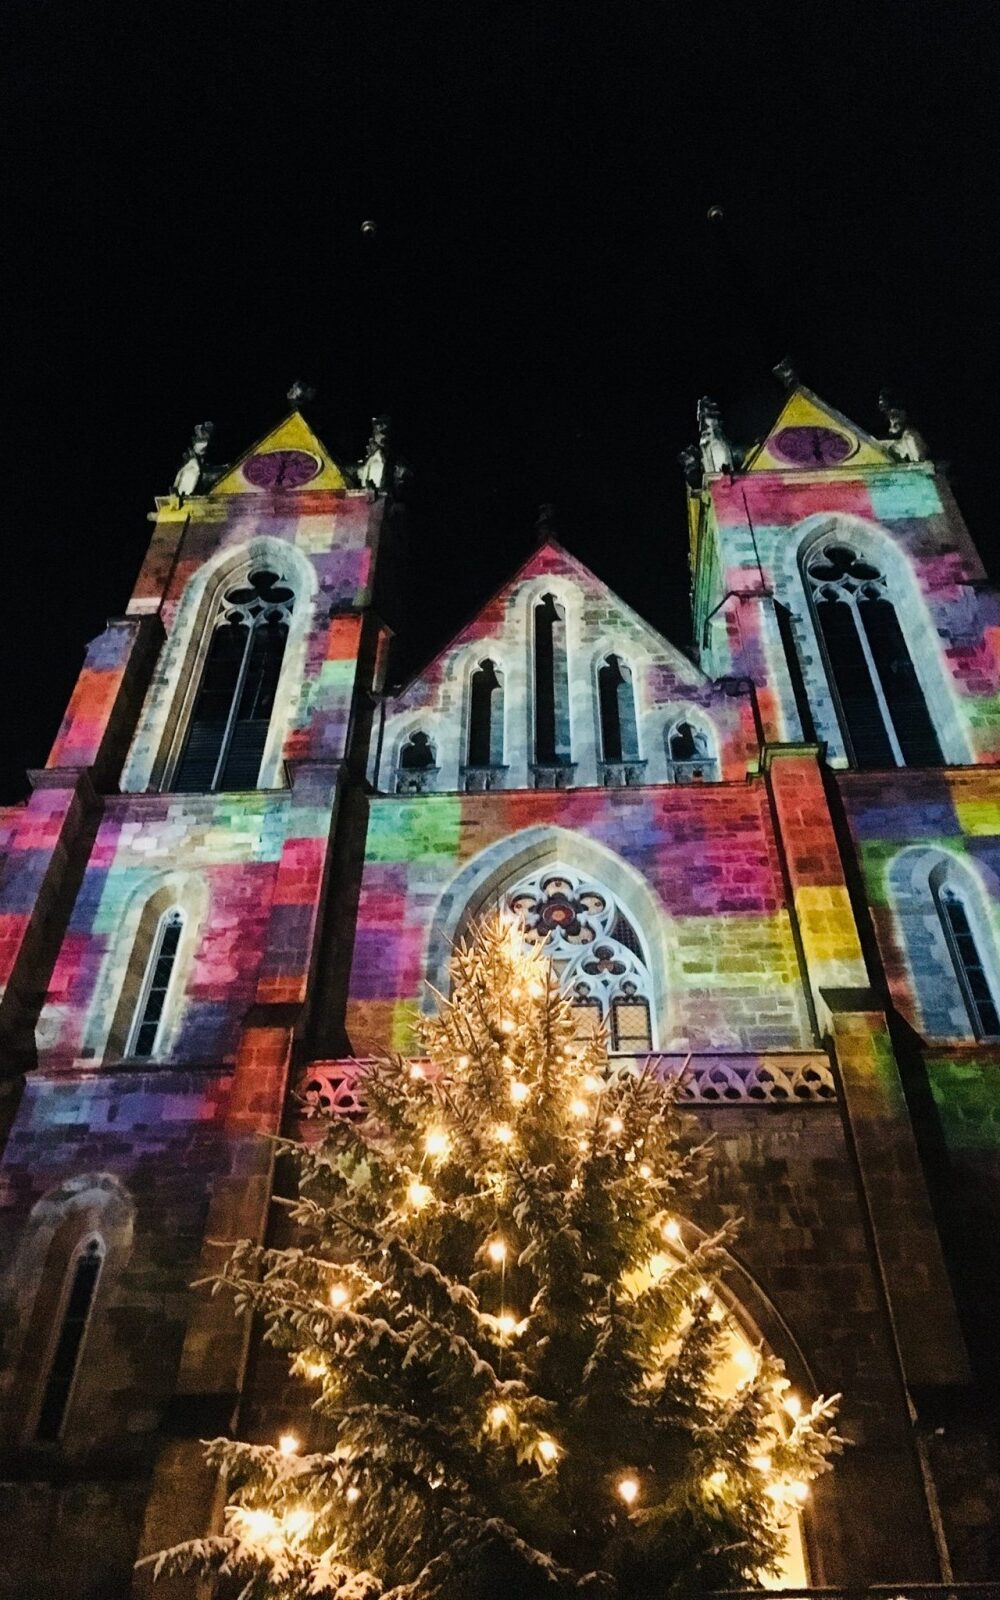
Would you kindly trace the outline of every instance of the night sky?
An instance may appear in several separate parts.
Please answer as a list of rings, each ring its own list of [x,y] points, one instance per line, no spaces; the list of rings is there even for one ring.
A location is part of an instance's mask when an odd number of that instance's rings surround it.
[[[309,417],[336,456],[357,459],[374,409],[393,413],[398,449],[412,467],[410,612],[399,642],[397,672],[411,671],[531,549],[537,504],[554,501],[562,541],[679,644],[688,642],[686,538],[679,450],[693,438],[696,397],[714,394],[737,441],[766,426],[782,398],[769,368],[790,353],[804,382],[876,433],[878,388],[893,385],[950,475],[986,562],[997,568],[996,139],[997,6],[993,3],[729,4],[368,4],[108,4],[7,0],[4,29],[3,379],[7,394],[0,799],[24,793],[23,768],[43,764],[88,640],[124,607],[149,534],[154,494],[166,492],[196,420],[214,419],[213,460],[230,460],[281,419],[293,378],[318,386]],[[374,251],[359,232],[366,216],[380,225]]]

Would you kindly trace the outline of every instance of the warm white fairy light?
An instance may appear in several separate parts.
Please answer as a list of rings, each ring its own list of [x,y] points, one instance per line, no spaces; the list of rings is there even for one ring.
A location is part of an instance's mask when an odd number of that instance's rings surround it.
[[[772,1457],[768,1454],[761,1454],[750,1457],[750,1465],[756,1470],[762,1473],[767,1473],[771,1471],[772,1465]]]
[[[349,1485],[345,1492],[345,1499],[350,1504],[355,1504],[360,1497],[361,1491],[356,1485]]]
[[[514,1136],[512,1128],[506,1124],[500,1124],[495,1127],[493,1131],[493,1136],[500,1145],[507,1146],[513,1141]]]
[[[712,1289],[707,1283],[703,1282],[698,1285],[696,1292],[698,1299],[704,1302],[712,1299]]]
[[[513,1033],[515,1029],[515,1024],[514,1020],[508,1017],[504,1017],[500,1023],[500,1029],[502,1033],[507,1034]]]
[[[501,1313],[496,1319],[499,1332],[505,1337],[511,1337],[517,1330],[518,1325],[516,1320],[510,1313]]]
[[[337,1309],[341,1308],[346,1305],[350,1298],[350,1292],[346,1285],[342,1283],[336,1283],[331,1286],[329,1293],[329,1299],[332,1306]]]
[[[810,1491],[809,1486],[806,1482],[799,1480],[793,1480],[787,1484],[788,1497],[801,1504],[808,1498]]]
[[[470,1064],[470,1059],[468,1055],[462,1054],[457,1059],[457,1065],[460,1070],[464,1070],[468,1068]]]
[[[586,1101],[576,1097],[570,1104],[570,1110],[573,1116],[579,1118],[586,1117],[589,1113],[589,1108]]]
[[[530,1094],[530,1086],[521,1080],[515,1080],[510,1087],[510,1094],[512,1101],[516,1104],[522,1104],[526,1101]]]
[[[425,1073],[423,1068],[419,1063],[411,1066],[409,1070],[409,1077],[414,1081],[418,1081],[425,1078]]]
[[[427,1155],[434,1159],[442,1158],[448,1153],[450,1142],[447,1134],[443,1129],[436,1128],[429,1130],[425,1138],[425,1148]]]
[[[617,1482],[617,1492],[626,1505],[631,1506],[637,1499],[639,1492],[639,1485],[637,1480],[630,1476],[624,1476]]]
[[[592,1074],[586,1074],[582,1081],[582,1086],[585,1092],[593,1094],[600,1092],[602,1086],[599,1079]]]
[[[324,1363],[313,1361],[306,1361],[302,1368],[303,1373],[306,1378],[315,1381],[322,1379],[326,1374],[327,1369]]]
[[[559,1453],[559,1448],[553,1439],[548,1436],[542,1436],[538,1441],[537,1448],[539,1456],[547,1464],[551,1464],[556,1460]]]
[[[624,1123],[621,1117],[615,1115],[608,1119],[608,1131],[613,1135],[621,1134],[624,1130]]]
[[[680,1225],[676,1219],[670,1217],[663,1226],[662,1232],[665,1239],[671,1242],[676,1242],[680,1240],[681,1236],[681,1230]]]
[[[509,1408],[502,1403],[496,1403],[490,1408],[489,1415],[489,1419],[492,1426],[497,1429],[504,1426],[510,1420],[510,1415]]]
[[[305,1508],[299,1507],[285,1513],[281,1520],[282,1529],[285,1534],[293,1539],[300,1539],[310,1531],[314,1520],[314,1514]]]
[[[639,1168],[639,1175],[645,1180],[651,1179],[653,1175],[653,1171],[648,1163],[642,1163]]]
[[[262,1542],[273,1540],[280,1530],[277,1518],[271,1512],[261,1509],[239,1508],[238,1518],[243,1529],[252,1539]]]
[[[589,1148],[589,1144],[586,1137],[579,1137],[577,1144],[577,1148],[580,1153],[586,1153]]]
[[[715,1470],[707,1476],[705,1481],[706,1485],[711,1491],[716,1493],[724,1489],[728,1481],[728,1475],[725,1469],[720,1468]]]
[[[501,1064],[505,1071],[512,1072],[515,1070],[516,1064],[510,1055],[504,1054],[501,1060]]]
[[[800,1416],[802,1408],[801,1401],[794,1392],[790,1392],[784,1399],[782,1403],[783,1408],[790,1418],[796,1420]]]
[[[501,1238],[495,1238],[488,1243],[487,1252],[490,1260],[496,1265],[502,1265],[505,1261],[507,1257],[507,1245]]]
[[[541,998],[545,991],[543,985],[534,979],[528,986],[528,991],[530,996],[535,999]]]
[[[433,1196],[433,1192],[429,1187],[418,1180],[414,1180],[407,1188],[407,1198],[410,1204],[416,1209],[421,1209],[429,1203]]]
[[[296,1454],[300,1446],[300,1442],[298,1438],[294,1433],[287,1432],[280,1435],[278,1443],[279,1450],[282,1455],[288,1457]]]

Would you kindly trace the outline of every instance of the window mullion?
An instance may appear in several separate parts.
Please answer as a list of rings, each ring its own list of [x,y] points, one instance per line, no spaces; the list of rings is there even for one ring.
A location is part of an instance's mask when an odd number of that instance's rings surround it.
[[[887,735],[897,766],[902,767],[906,765],[902,750],[898,740],[880,678],[860,614],[856,598],[852,594],[849,603],[858,637]]]
[[[211,785],[211,791],[217,790],[224,772],[240,703],[244,688],[256,630],[256,626],[252,622],[248,628],[240,667],[230,705],[225,728],[220,743],[220,749]]]

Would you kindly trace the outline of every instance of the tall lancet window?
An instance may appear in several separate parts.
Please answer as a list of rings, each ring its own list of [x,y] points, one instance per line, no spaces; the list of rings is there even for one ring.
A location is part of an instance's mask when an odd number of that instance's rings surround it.
[[[45,1382],[35,1432],[37,1440],[50,1442],[58,1440],[62,1431],[80,1361],[80,1357],[104,1256],[104,1249],[101,1240],[95,1236],[89,1239],[77,1253],[70,1266],[65,1296],[58,1325],[58,1331]]]
[[[1000,1036],[1000,1007],[991,982],[991,977],[964,896],[955,885],[945,881],[934,886],[934,894],[952,961],[974,1033],[979,1038]]]
[[[170,787],[176,791],[249,790],[257,786],[286,643],[294,593],[274,570],[253,567],[246,578],[225,591],[215,619],[182,751]]]
[[[504,744],[502,681],[492,660],[482,660],[471,676],[470,688],[468,754],[467,766],[475,769],[498,768],[503,764]]]
[[[173,907],[161,916],[157,925],[125,1050],[126,1057],[149,1058],[155,1055],[160,1042],[166,1005],[174,976],[183,923],[183,913]]]
[[[525,879],[506,895],[507,913],[521,925],[526,946],[543,946],[576,1010],[579,1034],[586,1035],[606,1020],[613,1052],[638,1055],[652,1049],[651,982],[644,949],[635,925],[608,890],[570,870],[556,865]]]
[[[900,765],[941,765],[941,751],[914,665],[882,572],[849,545],[831,541],[813,553],[805,564],[806,579],[830,670],[832,685],[839,707],[848,751],[859,768]]]
[[[534,608],[535,722],[535,768],[556,768],[569,766],[571,760],[565,614],[552,594],[546,594]]]
[[[630,669],[613,653],[605,659],[598,671],[598,693],[601,735],[601,754],[605,763],[635,762],[639,756],[634,694]]]

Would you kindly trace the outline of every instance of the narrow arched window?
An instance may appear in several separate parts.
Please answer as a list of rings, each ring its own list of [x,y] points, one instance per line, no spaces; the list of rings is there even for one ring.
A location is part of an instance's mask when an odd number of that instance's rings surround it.
[[[179,909],[172,908],[161,915],[156,928],[125,1050],[126,1057],[149,1058],[154,1056],[161,1041],[166,1004],[174,977],[180,940],[183,928],[183,915]]]
[[[935,886],[935,898],[952,962],[975,1035],[980,1038],[1000,1036],[1000,1009],[984,957],[984,952],[976,935],[965,898],[956,886],[946,881]]]
[[[285,649],[294,593],[276,572],[262,567],[251,569],[246,578],[224,591],[215,619],[181,754],[170,787],[176,791],[249,790],[257,785]]]
[[[503,763],[503,687],[494,662],[488,659],[482,661],[472,674],[470,682],[468,755],[467,766],[480,769],[500,767]]]
[[[839,709],[847,749],[858,767],[941,765],[941,751],[910,653],[882,572],[847,543],[830,542],[811,554],[805,568],[808,588],[828,664],[831,684]]]
[[[415,731],[405,742],[399,752],[396,780],[397,793],[423,793],[432,786],[432,780],[437,771],[434,748],[428,735],[421,731]]]
[[[46,1376],[35,1432],[37,1439],[50,1442],[58,1440],[62,1431],[79,1366],[81,1353],[104,1255],[104,1246],[96,1236],[89,1239],[77,1253],[70,1265],[64,1299],[58,1323],[58,1332]]]
[[[557,769],[569,767],[571,760],[565,614],[552,594],[546,594],[534,608],[535,774],[537,787],[560,781]]]
[[[635,763],[639,757],[635,704],[631,672],[616,654],[607,657],[598,670],[598,693],[602,758],[605,764]]]

